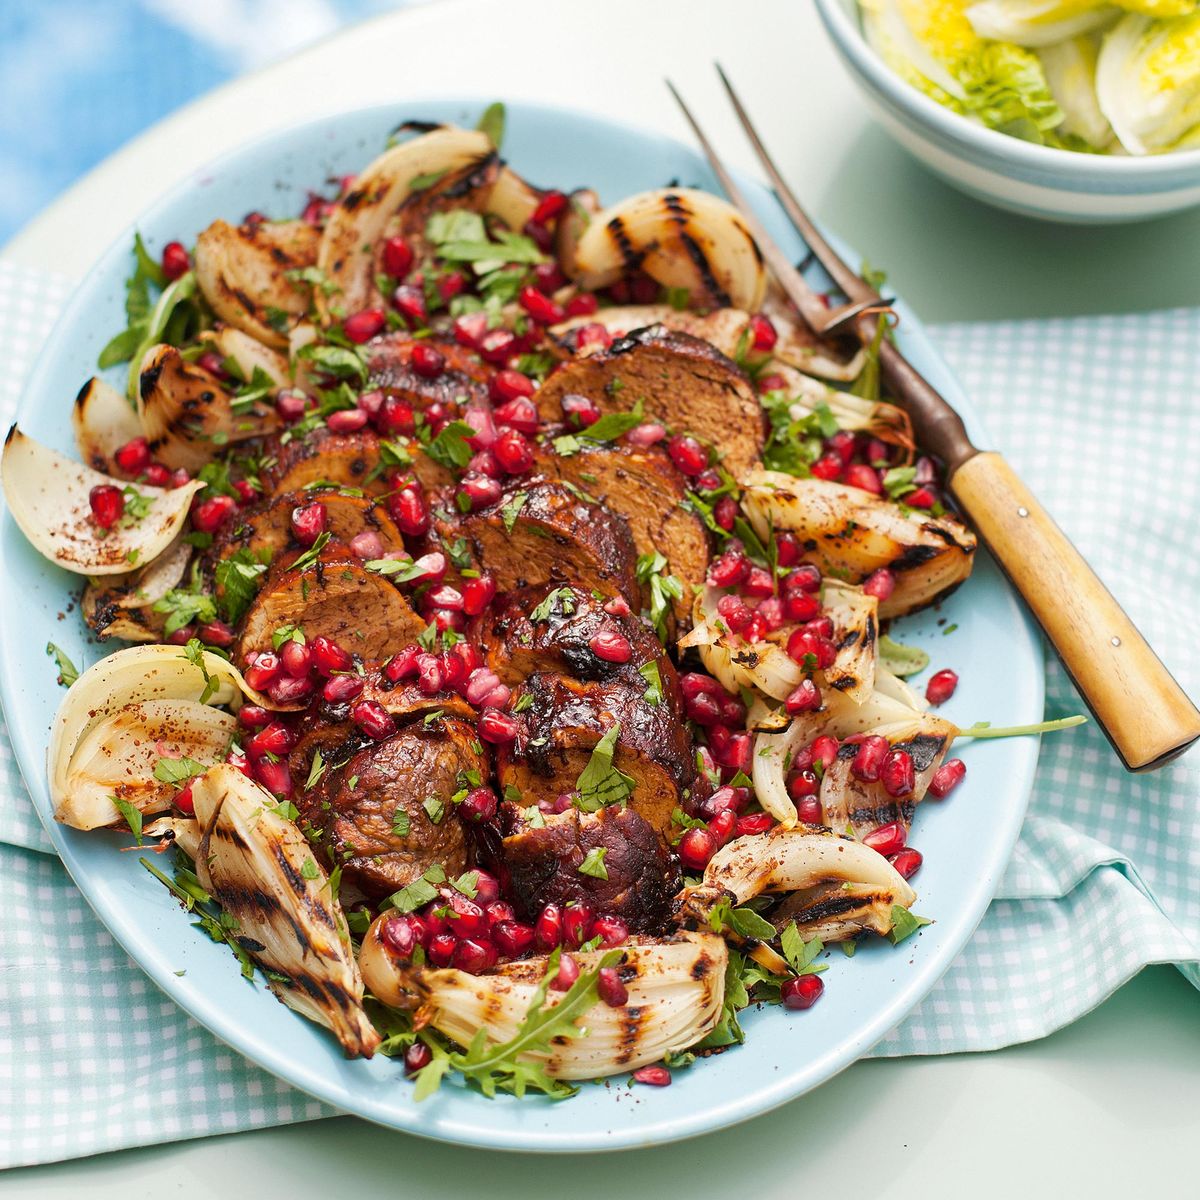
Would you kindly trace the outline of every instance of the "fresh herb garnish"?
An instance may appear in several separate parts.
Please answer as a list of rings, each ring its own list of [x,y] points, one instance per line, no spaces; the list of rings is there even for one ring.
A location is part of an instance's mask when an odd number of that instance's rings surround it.
[[[142,812],[130,801],[121,799],[114,795],[109,797],[114,806],[120,813],[134,836],[137,845],[141,846],[143,842],[142,836],[143,822]]]
[[[887,935],[893,944],[897,945],[906,939],[922,927],[932,923],[929,919],[922,917],[899,905],[893,905],[891,910],[892,926]]]
[[[638,672],[646,682],[647,686],[643,696],[644,701],[651,706],[658,706],[663,700],[662,682],[658,661],[652,660],[639,668]]]
[[[683,583],[675,576],[667,573],[668,561],[660,551],[639,556],[636,566],[636,576],[639,582],[648,584],[650,604],[649,613],[651,621],[661,640],[665,640],[672,601],[683,599]]]
[[[45,650],[46,654],[54,659],[58,670],[57,682],[62,686],[69,688],[79,677],[80,672],[62,649],[52,642],[48,642]]]
[[[608,873],[603,861],[608,850],[603,847],[595,847],[587,853],[577,869],[579,874],[603,880],[608,880]]]
[[[631,795],[635,785],[635,780],[615,767],[613,759],[621,727],[619,722],[613,725],[593,749],[589,760],[576,781],[575,807],[585,812],[595,812],[614,803],[623,803]]]

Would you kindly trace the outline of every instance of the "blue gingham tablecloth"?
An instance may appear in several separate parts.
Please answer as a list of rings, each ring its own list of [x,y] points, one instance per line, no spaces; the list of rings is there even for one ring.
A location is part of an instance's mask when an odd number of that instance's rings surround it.
[[[925,1001],[871,1052],[876,1057],[986,1050],[1043,1037],[1086,1013],[1149,963],[1173,963],[1200,988],[1200,753],[1146,777],[1127,775],[1094,724],[1044,743],[1027,821],[997,897],[968,947]],[[332,1110],[258,1070],[212,1037],[159,992],[103,929],[57,859],[38,822],[0,726],[0,1166],[10,1166],[333,1115]],[[1200,309],[1129,316],[946,325],[933,330],[936,341],[985,415],[994,439],[1110,585],[1190,694],[1200,693],[1200,644],[1190,635],[1200,586],[1200,409]],[[0,418],[10,420],[22,382],[68,291],[69,282],[0,264]],[[1047,716],[1080,712],[1080,700],[1052,657],[1047,678]]]

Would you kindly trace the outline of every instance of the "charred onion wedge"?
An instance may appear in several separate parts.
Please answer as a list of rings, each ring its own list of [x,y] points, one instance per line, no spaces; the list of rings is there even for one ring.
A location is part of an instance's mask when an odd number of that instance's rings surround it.
[[[154,610],[154,605],[182,582],[192,555],[192,547],[180,537],[169,547],[144,567],[121,576],[105,576],[88,584],[81,601],[81,610],[88,625],[98,637],[105,639],[117,637],[132,642],[153,642],[161,640],[166,617]]]
[[[715,933],[683,933],[664,941],[637,941],[623,947],[623,958],[616,968],[628,992],[628,1003],[616,1008],[598,1002],[581,1020],[587,1035],[557,1044],[550,1056],[536,1056],[552,1078],[587,1079],[635,1069],[692,1046],[711,1032],[721,1014],[728,951],[724,939]],[[396,957],[381,938],[381,926],[391,918],[386,914],[375,921],[364,940],[360,961],[364,979],[372,994],[389,1006],[416,1010],[416,1023],[431,1026],[466,1047],[481,1029],[492,1043],[508,1042],[520,1027],[546,969],[547,959],[542,957],[506,964],[491,974],[473,975],[451,968],[418,967]],[[574,954],[582,972],[596,968],[606,951]],[[546,1004],[558,1004],[564,993],[549,991]]]
[[[133,565],[147,565],[173,543],[188,515],[191,499],[205,484],[194,480],[179,488],[163,489],[143,484],[129,485],[77,462],[26,435],[14,424],[9,431],[0,463],[5,500],[18,526],[40,554],[70,572],[91,576],[127,574]],[[126,517],[105,531],[92,520],[89,496],[93,488],[109,485],[126,494]]]
[[[72,411],[72,423],[78,449],[84,462],[95,470],[107,474],[113,471],[115,450],[143,434],[141,422],[135,409],[125,395],[99,378],[91,378],[77,395]]]
[[[198,880],[235,922],[237,941],[266,972],[269,986],[290,1008],[332,1030],[348,1057],[371,1057],[380,1039],[362,1007],[363,983],[352,950],[345,919],[329,879],[300,830],[277,812],[273,796],[234,767],[223,765],[208,770],[191,785],[196,817],[202,832],[195,863]]]

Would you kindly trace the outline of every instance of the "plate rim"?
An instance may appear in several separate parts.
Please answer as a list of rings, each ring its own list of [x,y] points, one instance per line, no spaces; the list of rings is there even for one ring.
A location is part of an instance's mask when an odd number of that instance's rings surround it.
[[[721,1105],[708,1105],[686,1116],[649,1117],[637,1130],[528,1128],[513,1132],[506,1121],[466,1120],[429,1109],[429,1117],[401,1120],[373,1096],[353,1095],[336,1078],[321,1076],[281,1052],[239,1033],[234,1019],[191,989],[182,989],[164,963],[141,954],[136,922],[101,910],[86,884],[88,873],[49,808],[44,750],[12,737],[13,755],[39,818],[63,866],[97,918],[132,961],[169,998],[223,1044],[267,1072],[328,1105],[384,1127],[447,1143],[516,1152],[573,1153],[629,1149],[681,1141],[761,1115],[820,1086],[862,1057],[925,998],[957,958],[985,914],[1014,849],[1032,792],[1040,739],[1015,739],[1008,768],[1022,777],[1018,803],[1007,812],[983,862],[971,903],[937,920],[945,935],[943,957],[898,985],[886,1004],[875,1007],[858,1031],[756,1091],[732,1091]],[[96,260],[87,275],[107,270],[113,261],[128,254],[131,234],[172,208],[201,178],[246,165],[253,153],[302,134],[317,134],[344,120],[394,119],[403,111],[468,109],[490,99],[464,92],[341,109],[280,126],[237,145],[190,169],[179,181],[140,210]],[[516,100],[507,103],[510,118],[525,113],[672,144],[704,166],[694,147],[672,135],[570,106]],[[56,320],[23,387],[14,418],[20,423],[51,370],[47,350],[78,321],[86,300],[82,289],[76,288]],[[1006,578],[996,580],[1012,603],[1034,667],[1029,703],[1041,715],[1045,692],[1044,648],[1030,618]],[[13,636],[0,633],[0,706],[7,713],[15,698]],[[951,376],[950,369],[914,314],[905,334]],[[733,175],[756,196],[764,186],[758,177],[737,169]],[[983,422],[968,401],[965,419],[974,432],[982,434]],[[0,596],[9,596],[8,573],[0,573]]]

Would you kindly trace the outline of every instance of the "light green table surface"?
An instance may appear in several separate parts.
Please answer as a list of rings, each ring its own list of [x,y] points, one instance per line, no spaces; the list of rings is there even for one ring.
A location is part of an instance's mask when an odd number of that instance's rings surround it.
[[[601,5],[447,0],[379,19],[213,94],[160,125],[102,165],[9,244],[3,255],[41,269],[79,275],[147,202],[196,164],[256,133],[336,107],[453,93],[562,103],[684,134],[660,79],[669,72],[732,161],[748,164],[747,153],[708,65],[720,55],[792,182],[821,219],[890,273],[891,280],[927,321],[1063,315],[1200,304],[1200,211],[1138,226],[1079,229],[1036,224],[970,202],[926,174],[874,127],[829,49],[809,1],[607,0]],[[1194,1195],[1195,1146],[1200,1127],[1200,1035],[1193,989],[1171,968],[1153,968],[1078,1024],[1042,1042],[987,1055],[861,1062],[816,1092],[756,1121],[689,1143],[606,1158],[543,1159],[438,1146],[345,1118],[46,1166],[0,1175],[0,1192],[21,1196],[230,1198],[362,1194],[436,1200],[469,1197],[757,1197],[1003,1197]]]

